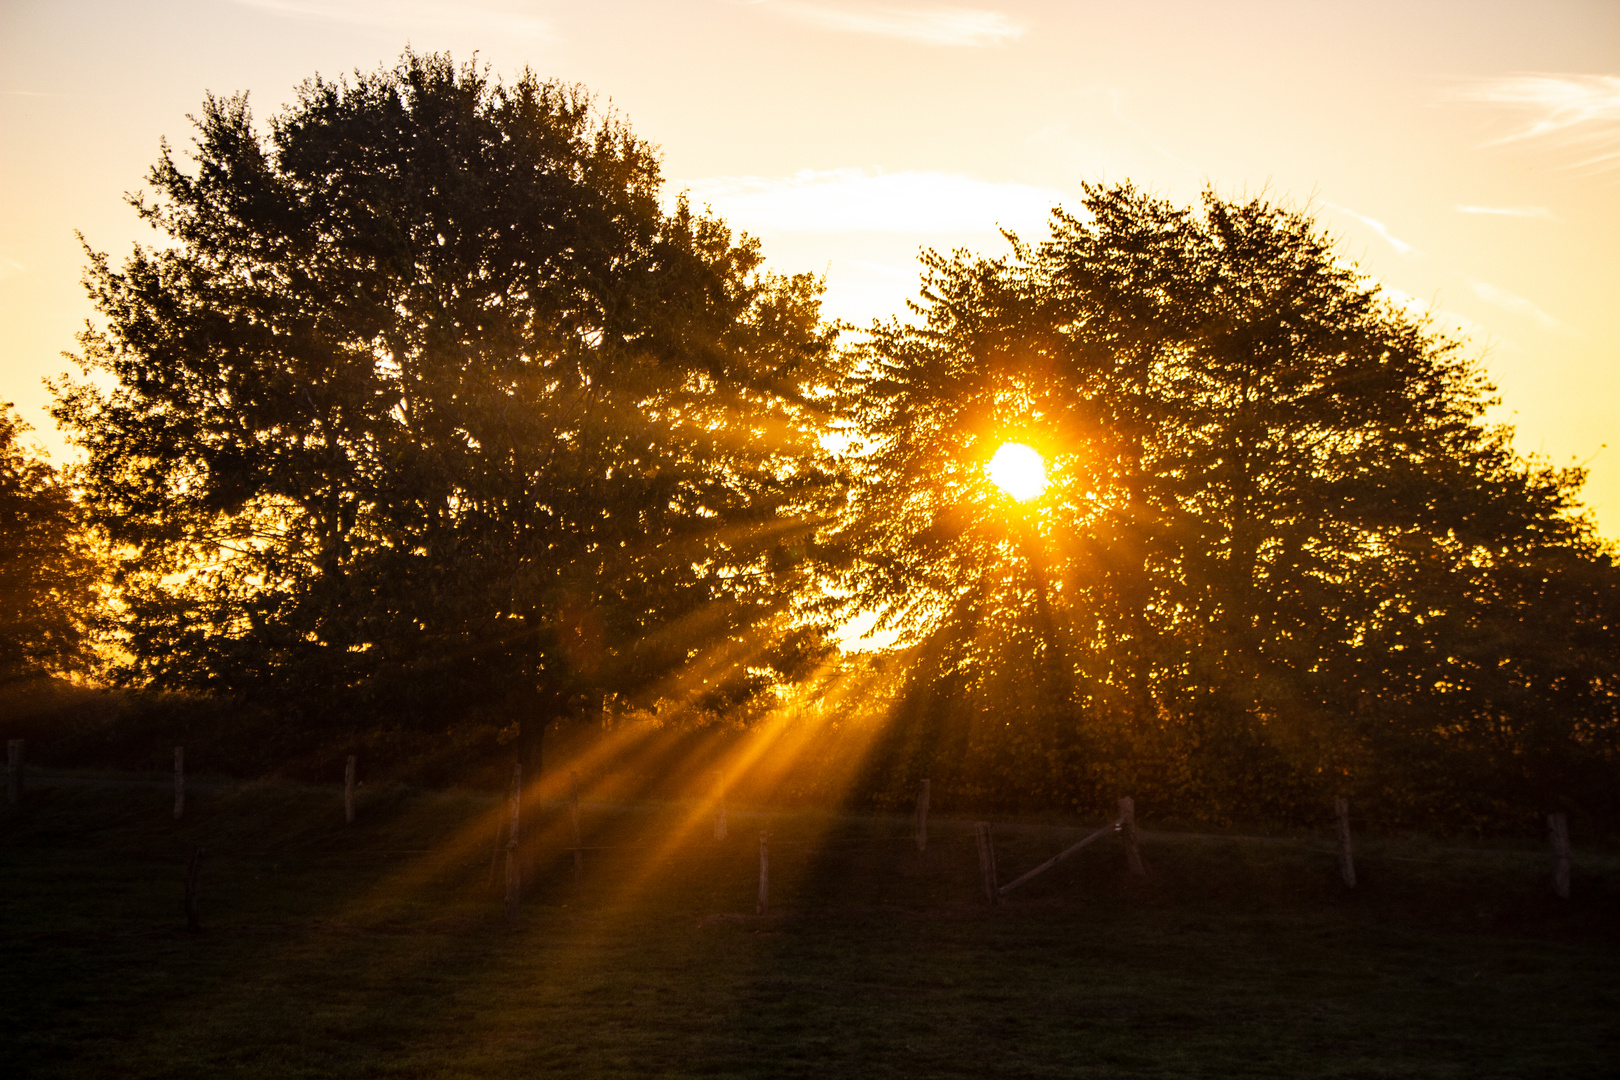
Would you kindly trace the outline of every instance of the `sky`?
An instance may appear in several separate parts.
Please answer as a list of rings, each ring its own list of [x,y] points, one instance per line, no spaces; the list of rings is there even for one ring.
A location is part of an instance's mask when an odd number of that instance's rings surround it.
[[[136,3],[0,0],[0,400],[13,400],[57,461],[71,458],[49,420],[43,378],[71,369],[62,355],[92,311],[79,282],[84,259],[77,237],[116,256],[155,237],[123,200],[141,186],[164,138],[183,151],[204,94],[247,91],[257,117],[272,116],[304,78],[391,66],[405,47],[486,61],[497,76],[522,70],[583,85],[661,149],[670,196],[681,190],[759,238],[772,268],[826,274],[826,314],[860,325],[906,313],[924,247],[1004,253],[1002,227],[1038,241],[1052,205],[1077,203],[1084,184],[1124,181],[1188,205],[1208,186],[1227,197],[1259,196],[1312,211],[1344,257],[1400,301],[1465,334],[1503,397],[1492,418],[1516,426],[1519,451],[1591,468],[1585,499],[1605,537],[1620,538],[1620,2],[1181,2],[854,3],[847,0],[676,0],[563,4],[541,0],[202,0]]]

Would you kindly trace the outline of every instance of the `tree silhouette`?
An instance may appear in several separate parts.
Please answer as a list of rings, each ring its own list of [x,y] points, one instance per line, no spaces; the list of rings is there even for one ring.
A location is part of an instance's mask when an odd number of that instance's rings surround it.
[[[412,717],[458,715],[527,695],[537,725],[609,693],[655,695],[695,664],[697,692],[736,694],[775,658],[787,665],[808,646],[791,619],[809,532],[833,491],[823,400],[841,362],[818,312],[820,282],[765,273],[756,244],[684,204],[662,210],[657,153],[614,116],[598,116],[584,91],[524,75],[508,84],[442,56],[407,53],[395,68],[336,82],[314,77],[259,131],[243,97],[206,99],[189,169],[165,149],[135,207],[167,240],[135,251],[120,268],[93,252],[86,280],[104,323],[82,335],[82,366],[113,381],[61,384],[55,413],[88,453],[81,477],[96,521],[122,549],[128,679],[277,701],[310,715]]]
[[[1206,812],[1279,810],[1336,791],[1400,788],[1467,802],[1465,777],[1498,770],[1474,795],[1537,787],[1544,802],[1573,759],[1613,761],[1616,734],[1613,570],[1575,500],[1583,474],[1524,462],[1510,451],[1510,432],[1482,421],[1492,391],[1459,346],[1385,300],[1342,260],[1306,214],[1206,195],[1199,213],[1125,186],[1088,187],[1079,214],[1054,213],[1051,239],[1000,258],[928,255],[918,323],[874,327],[854,419],[869,441],[843,537],[859,554],[846,579],[859,603],[880,608],[919,645],[911,687],[911,725],[956,725],[955,733],[894,732],[895,747],[958,745],[958,760],[917,763],[933,776],[966,769],[961,783],[1037,804],[1091,800],[1124,785]],[[989,485],[982,465],[1008,439],[1034,446],[1049,459],[1052,484],[1041,499],[1017,505]],[[1568,648],[1527,649],[1515,638],[1545,633]]]

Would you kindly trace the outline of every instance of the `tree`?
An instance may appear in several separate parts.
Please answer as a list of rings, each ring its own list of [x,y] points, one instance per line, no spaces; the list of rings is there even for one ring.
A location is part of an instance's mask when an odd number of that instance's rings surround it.
[[[102,614],[102,564],[85,534],[82,512],[50,463],[23,446],[22,437],[27,427],[10,403],[0,404],[0,685],[41,674],[83,673],[96,667],[95,636]]]
[[[81,364],[116,384],[63,383],[55,414],[88,452],[80,477],[96,521],[122,549],[128,679],[281,702],[310,716],[427,718],[472,713],[520,698],[534,724],[616,695],[731,693],[803,651],[806,631],[793,619],[808,537],[833,490],[832,462],[819,445],[839,358],[818,315],[819,280],[766,273],[757,244],[685,204],[662,210],[657,153],[615,116],[598,116],[584,91],[524,74],[509,85],[441,56],[406,53],[395,68],[335,82],[315,77],[259,132],[242,97],[206,99],[188,172],[166,147],[135,207],[168,241],[133,253],[120,268],[92,252],[86,281],[104,324],[83,334]]]
[[[1441,731],[1515,731],[1500,744],[1566,745],[1582,730],[1595,759],[1615,750],[1613,574],[1575,500],[1582,474],[1523,462],[1510,452],[1510,433],[1482,422],[1492,391],[1459,346],[1389,303],[1341,260],[1307,215],[1207,194],[1200,214],[1124,186],[1087,188],[1080,215],[1054,211],[1051,239],[1000,258],[928,255],[918,323],[875,327],[854,420],[869,440],[844,537],[860,555],[846,579],[858,603],[881,608],[919,644],[908,713],[915,725],[956,725],[908,747],[954,739],[965,755],[929,770],[970,769],[981,787],[1048,804],[1127,787],[1205,814],[1280,812],[1319,801],[1325,788],[1381,791],[1472,738]],[[1036,446],[1049,460],[1053,482],[1042,498],[1020,507],[989,485],[982,465],[1008,439]],[[1483,625],[1552,626],[1578,610],[1582,650],[1528,667]],[[1530,704],[1561,679],[1567,713],[1552,724]],[[1553,597],[1574,580],[1583,596]],[[1439,799],[1432,774],[1418,788]],[[1490,790],[1514,786],[1500,771]]]

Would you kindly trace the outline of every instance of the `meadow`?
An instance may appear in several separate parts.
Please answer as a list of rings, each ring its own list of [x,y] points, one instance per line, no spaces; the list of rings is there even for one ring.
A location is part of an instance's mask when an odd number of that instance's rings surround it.
[[[990,908],[980,891],[971,821],[934,818],[926,852],[917,852],[909,819],[732,806],[727,839],[715,840],[711,808],[682,802],[581,806],[584,875],[576,884],[565,805],[553,799],[528,808],[525,888],[517,920],[507,922],[494,860],[500,800],[485,791],[363,788],[356,823],[346,827],[335,788],[282,782],[196,781],[178,822],[162,777],[60,772],[34,776],[23,802],[0,816],[1,1072],[16,1077],[815,1077],[1600,1077],[1620,1072],[1620,856],[1578,846],[1572,899],[1553,897],[1543,845],[1414,836],[1359,838],[1356,890],[1341,885],[1329,835],[1207,835],[1155,829],[1150,807],[1141,807],[1146,878],[1129,875],[1118,843],[1098,842]],[[997,855],[1003,882],[1043,860],[1101,821],[996,822]],[[181,886],[190,853],[202,845],[198,934],[186,931]],[[771,910],[755,914],[760,829],[770,833]]]

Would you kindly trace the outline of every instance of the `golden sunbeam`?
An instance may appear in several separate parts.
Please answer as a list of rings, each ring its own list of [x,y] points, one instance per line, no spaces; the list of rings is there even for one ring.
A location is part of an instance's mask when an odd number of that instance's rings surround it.
[[[985,468],[992,483],[1016,501],[1023,502],[1038,498],[1048,485],[1044,460],[1038,452],[1025,444],[1009,442],[1000,446]]]
[[[668,789],[677,799],[669,806],[684,805],[658,832],[643,836],[640,861],[625,871],[615,887],[615,902],[628,905],[644,894],[679,860],[708,849],[720,800],[731,801],[733,827],[743,836],[756,826],[767,831],[776,814],[763,808],[804,797],[806,774],[818,776],[822,796],[839,802],[859,771],[858,762],[865,759],[876,725],[862,725],[858,731],[836,733],[836,721],[818,708],[811,714],[791,707],[774,711],[738,738],[721,731],[688,747],[683,755],[662,760],[652,767],[661,775],[690,778]],[[833,673],[837,662],[829,660],[809,681],[819,688],[818,703],[841,700],[855,689],[843,687],[844,675]],[[648,772],[646,763],[624,763],[632,773]],[[829,739],[840,739],[841,751],[828,753]],[[847,762],[847,768],[826,770],[832,759]],[[807,838],[800,832],[796,842],[804,844]],[[870,687],[860,696],[870,697]]]

